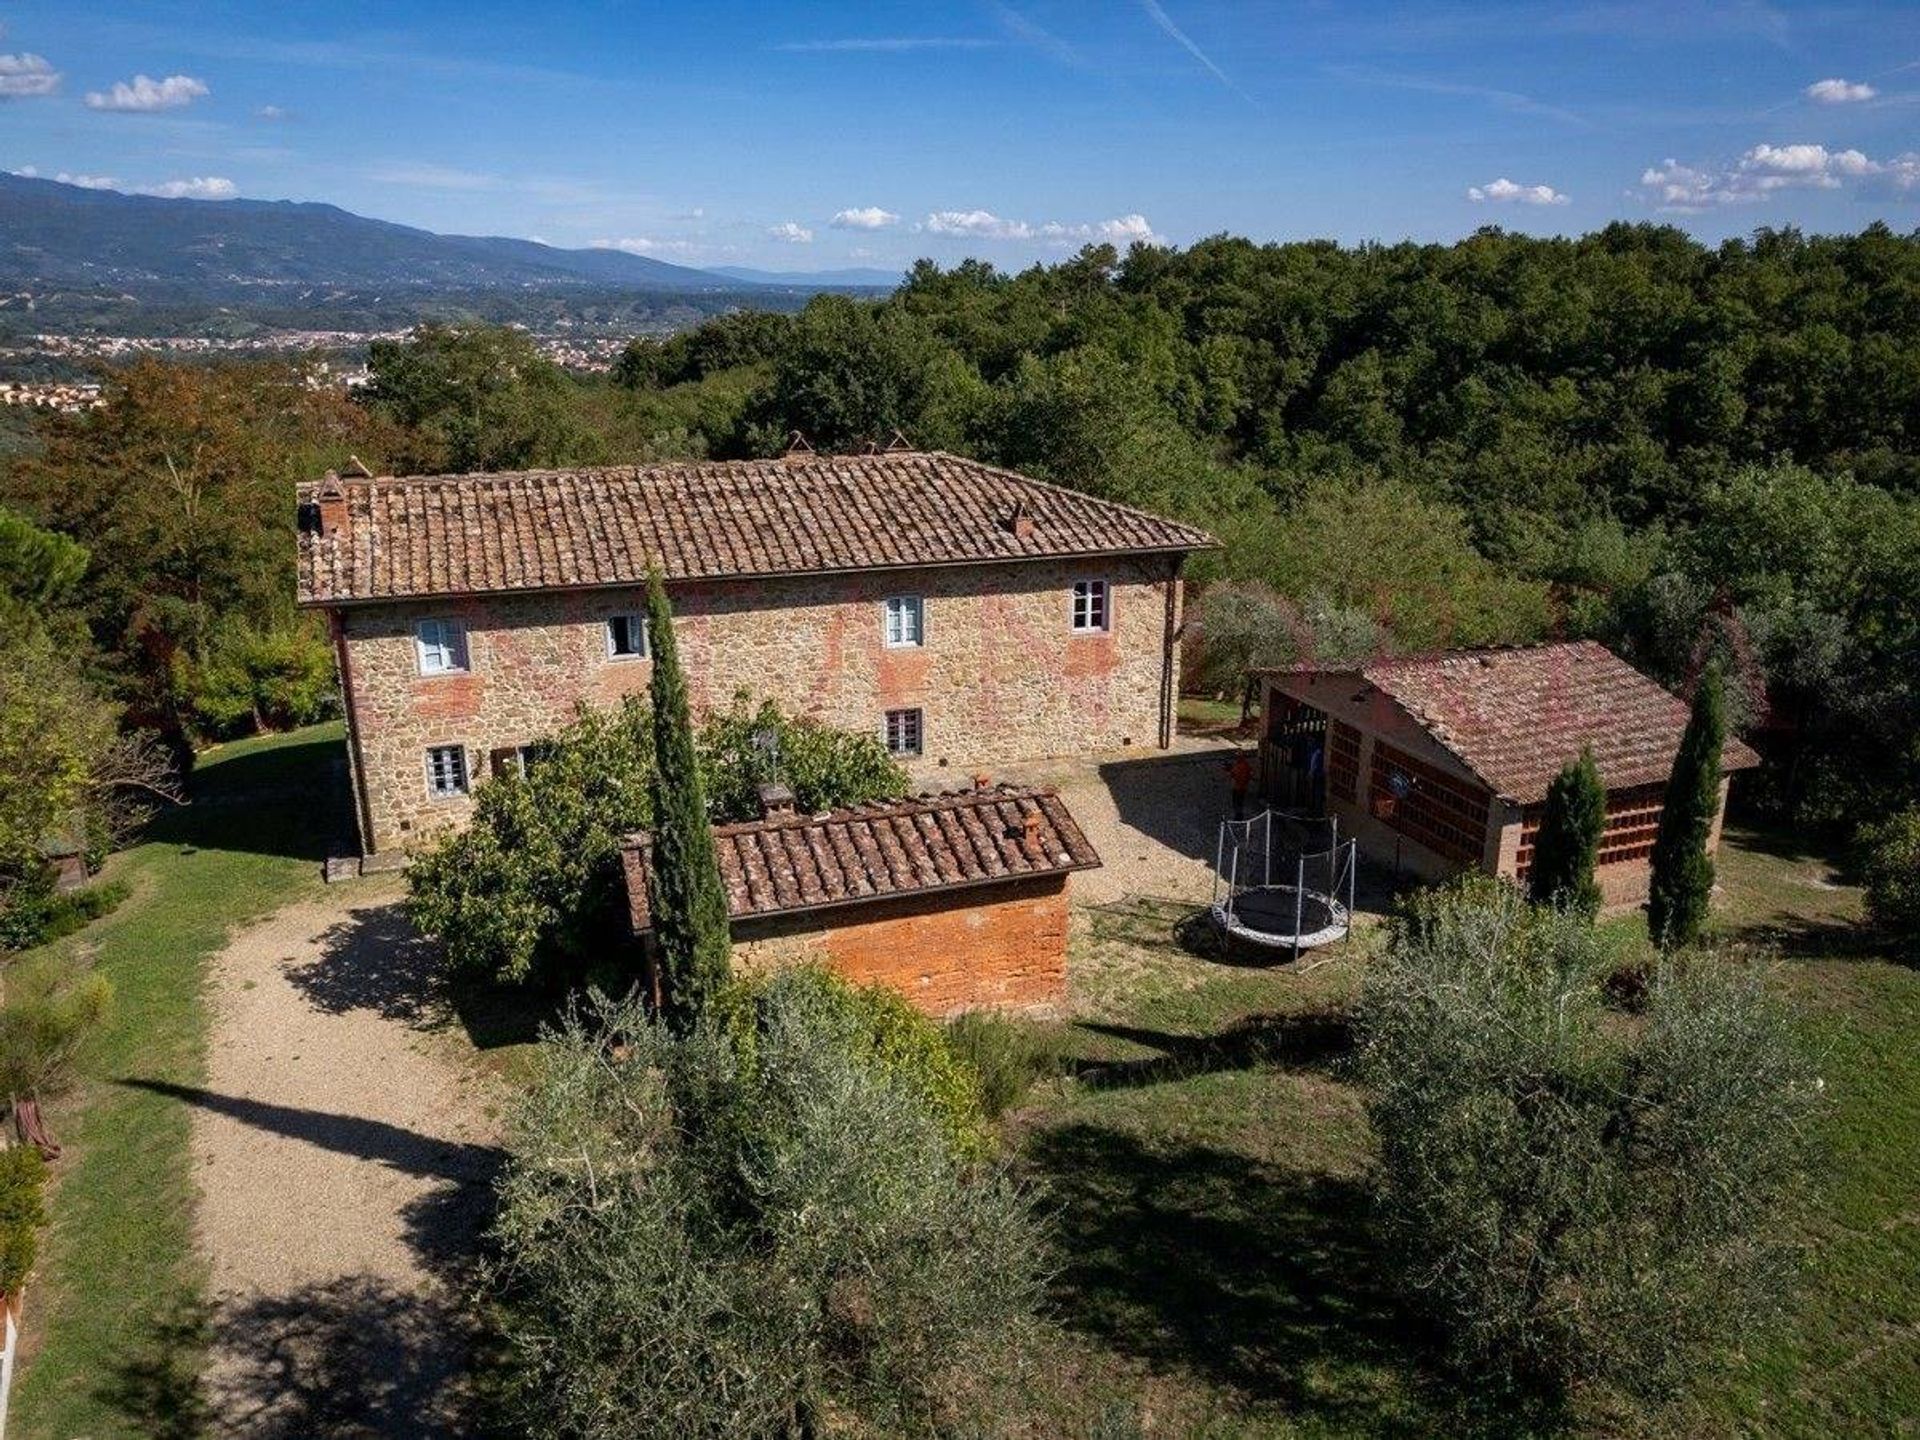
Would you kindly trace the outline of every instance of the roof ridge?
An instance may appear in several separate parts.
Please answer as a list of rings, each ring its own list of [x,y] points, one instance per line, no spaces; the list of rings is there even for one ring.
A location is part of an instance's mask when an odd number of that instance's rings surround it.
[[[1050,493],[1064,495],[1159,525],[1172,525],[1205,537],[1208,547],[1218,548],[1218,541],[1197,526],[1057,482],[1048,481],[988,462],[946,451],[929,451],[919,453],[976,467],[988,473],[1042,489]]]

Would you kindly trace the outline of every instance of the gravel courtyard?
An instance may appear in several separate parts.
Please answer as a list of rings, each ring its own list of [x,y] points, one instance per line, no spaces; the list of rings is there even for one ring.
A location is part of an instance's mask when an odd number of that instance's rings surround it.
[[[209,1269],[212,1346],[206,1389],[217,1433],[250,1436],[450,1435],[467,1431],[460,1412],[468,1335],[457,1300],[494,1165],[490,1083],[462,1054],[434,998],[432,955],[398,912],[399,885],[390,880],[341,887],[319,902],[292,907],[236,937],[216,963],[207,1085],[182,1097],[194,1104],[193,1147],[200,1193],[197,1237]]]

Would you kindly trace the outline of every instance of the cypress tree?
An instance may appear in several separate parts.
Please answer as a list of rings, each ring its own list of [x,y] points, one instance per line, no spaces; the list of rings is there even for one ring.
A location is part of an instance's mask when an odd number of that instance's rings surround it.
[[[1583,749],[1578,760],[1567,764],[1551,784],[1535,842],[1529,878],[1529,897],[1537,903],[1559,905],[1592,919],[1599,912],[1601,896],[1595,873],[1605,822],[1605,790],[1590,749]]]
[[[1708,917],[1715,870],[1707,846],[1718,807],[1725,726],[1722,678],[1716,667],[1702,674],[1671,774],[1652,857],[1648,917],[1650,936],[1663,948],[1684,947],[1698,941]]]
[[[719,873],[702,778],[699,770],[686,689],[663,580],[657,566],[648,571],[647,620],[652,662],[650,685],[655,762],[650,780],[653,822],[648,894],[666,1013],[677,1028],[688,1029],[729,977],[730,943],[727,901]]]

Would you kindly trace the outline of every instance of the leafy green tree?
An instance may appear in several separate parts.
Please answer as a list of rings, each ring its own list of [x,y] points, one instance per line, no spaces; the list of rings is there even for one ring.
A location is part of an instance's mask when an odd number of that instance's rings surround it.
[[[191,365],[145,360],[109,372],[104,406],[78,415],[53,415],[41,421],[41,450],[0,470],[0,501],[86,548],[91,559],[70,598],[98,644],[100,674],[136,719],[181,738],[193,725],[193,703],[178,685],[204,663],[222,623],[235,621],[270,629],[294,624],[294,548],[290,541],[293,484],[346,464],[353,453],[376,465],[397,446],[397,431],[335,391],[311,384],[305,369],[278,363]]]
[[[1590,749],[1583,749],[1579,759],[1565,766],[1549,787],[1543,815],[1536,834],[1528,883],[1530,898],[1536,903],[1560,907],[1590,919],[1599,913],[1602,897],[1595,873],[1601,839],[1605,829],[1606,793]]]
[[[904,1052],[874,1031],[856,993],[811,971],[774,978],[726,1025],[702,1024],[681,1035],[631,1006],[590,1009],[546,1036],[510,1116],[488,1281],[507,1311],[510,1419],[517,1433],[561,1437],[774,1437],[842,1433],[937,1436],[1011,1433],[1019,1423],[1018,1391],[1042,1297],[1046,1252],[1032,1205],[1003,1163],[954,1142],[933,1097],[944,1085],[923,1063],[945,1052],[939,1030],[921,1019],[921,1043]]]
[[[1701,675],[1668,784],[1651,860],[1648,920],[1651,937],[1664,948],[1686,947],[1699,941],[1710,912],[1715,867],[1709,851],[1712,828],[1719,814],[1722,751],[1726,740],[1722,686],[1719,670],[1710,668]]]
[[[365,392],[365,404],[401,425],[411,438],[399,457],[404,468],[465,472],[588,463],[605,458],[571,398],[570,383],[558,366],[543,357],[528,334],[508,327],[480,325],[425,325],[406,341],[375,341],[368,349],[372,382]]]
[[[1359,1010],[1359,1062],[1379,1151],[1375,1200],[1386,1265],[1409,1304],[1432,1318],[1458,1366],[1508,1405],[1529,1398],[1552,1410],[1578,1400],[1619,1417],[1623,1404],[1643,1412],[1626,1430],[1655,1429],[1650,1413],[1784,1312],[1793,1274],[1796,1224],[1804,1212],[1819,1084],[1759,966],[1708,956],[1654,971],[1643,1026],[1621,1027],[1604,1010],[1607,940],[1593,927],[1565,912],[1530,906],[1512,886],[1480,878],[1422,894],[1395,923],[1386,953],[1368,973]],[[1541,1428],[1559,1432],[1566,1418],[1547,1415]]]
[[[720,875],[671,611],[658,566],[649,569],[646,612],[652,648],[650,687],[654,755],[649,781],[652,821],[647,878],[653,945],[667,1012],[683,1029],[694,1024],[728,980],[731,945],[729,907]]]
[[[315,617],[304,617],[266,629],[234,616],[216,626],[203,663],[196,664],[183,655],[175,660],[184,670],[175,684],[192,705],[202,728],[216,735],[242,734],[313,723],[331,717],[339,708],[333,656],[322,626]]]
[[[1869,915],[1895,942],[1904,955],[1920,956],[1920,809],[1906,809],[1864,828],[1859,839],[1864,858],[1862,878]]]
[[[718,821],[752,819],[758,815],[760,785],[777,781],[792,790],[799,813],[810,814],[844,805],[905,795],[909,778],[876,734],[845,731],[806,717],[789,716],[771,699],[754,704],[748,693],[741,690],[726,709],[710,714],[698,729],[697,748],[710,811]]]

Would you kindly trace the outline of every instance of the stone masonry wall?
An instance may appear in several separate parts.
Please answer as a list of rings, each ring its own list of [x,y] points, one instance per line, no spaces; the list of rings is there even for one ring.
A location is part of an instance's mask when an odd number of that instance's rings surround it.
[[[696,710],[725,705],[740,688],[837,726],[880,733],[888,709],[921,708],[925,755],[908,766],[926,784],[953,783],[979,766],[1158,745],[1169,590],[1178,625],[1179,587],[1164,556],[674,586],[676,631]],[[605,620],[644,608],[638,589],[457,599],[345,608],[340,613],[357,773],[364,792],[363,840],[372,852],[408,846],[436,829],[465,822],[471,798],[434,799],[426,790],[426,748],[461,743],[475,784],[484,779],[492,750],[529,743],[567,723],[578,700],[604,706],[647,687],[650,662],[606,656]],[[464,674],[419,675],[412,626],[428,617],[458,617],[467,627],[469,668]],[[1110,582],[1110,626],[1106,633],[1080,634],[1071,630],[1071,585],[1083,577]],[[886,596],[924,597],[924,645],[888,650],[883,631]]]
[[[1068,907],[1064,875],[985,890],[965,890],[879,905],[855,907],[782,921],[747,922],[735,927],[734,965],[750,972],[812,961],[824,965],[857,984],[883,983],[899,991],[923,1011],[940,1018],[974,1008],[1046,1009],[1062,1002],[1065,990]]]

